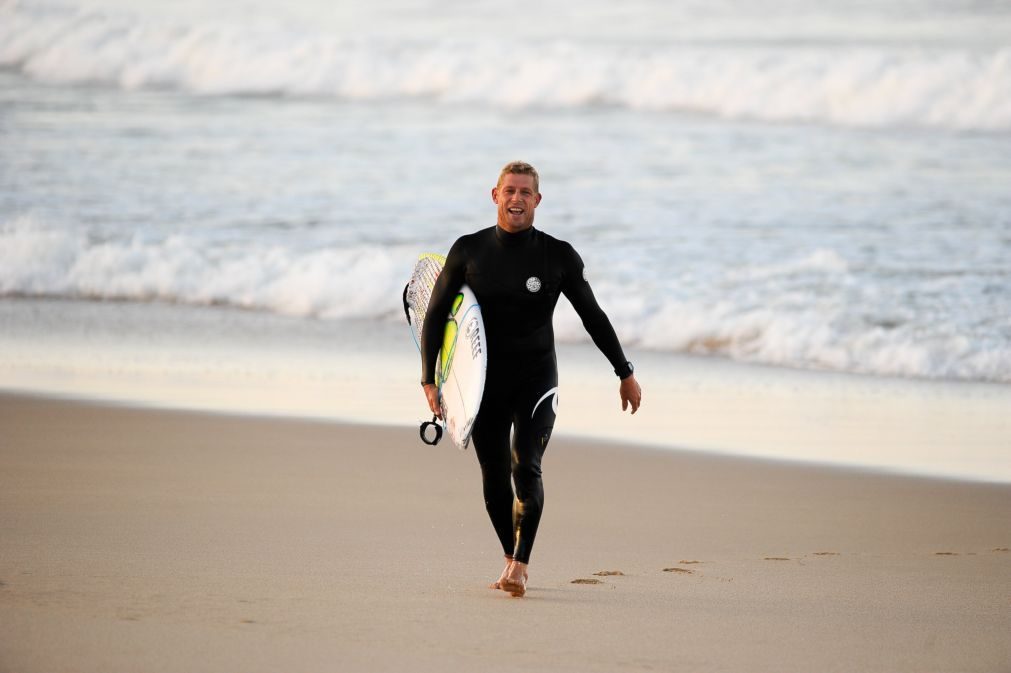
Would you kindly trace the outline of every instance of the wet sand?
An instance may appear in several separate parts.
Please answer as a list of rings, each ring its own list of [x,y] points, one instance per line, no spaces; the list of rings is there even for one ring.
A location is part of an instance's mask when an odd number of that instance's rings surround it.
[[[533,557],[528,596],[519,600],[485,587],[501,571],[498,545],[484,514],[476,459],[449,446],[425,447],[409,429],[149,410],[0,395],[0,672],[315,671],[825,671],[1011,671],[1011,485],[921,479],[859,471],[639,448],[555,437],[545,458],[546,509]]]

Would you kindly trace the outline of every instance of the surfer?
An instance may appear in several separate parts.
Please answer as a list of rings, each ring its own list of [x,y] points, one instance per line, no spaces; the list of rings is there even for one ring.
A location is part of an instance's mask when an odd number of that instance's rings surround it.
[[[505,555],[505,567],[493,587],[521,597],[525,593],[528,565],[543,506],[541,461],[552,431],[558,403],[558,383],[552,317],[559,295],[564,294],[574,307],[590,337],[611,364],[618,379],[622,410],[638,411],[642,393],[611,324],[592,293],[581,258],[571,245],[533,227],[534,213],[542,198],[537,170],[525,162],[511,162],[503,168],[491,196],[497,207],[497,225],[458,238],[451,249],[433,290],[427,311],[429,315],[446,315],[459,288],[467,282],[481,305],[488,341],[488,361],[485,388],[471,438],[481,467],[486,508]],[[443,326],[438,320],[427,320],[422,328],[422,383],[431,412],[442,418],[434,379]]]

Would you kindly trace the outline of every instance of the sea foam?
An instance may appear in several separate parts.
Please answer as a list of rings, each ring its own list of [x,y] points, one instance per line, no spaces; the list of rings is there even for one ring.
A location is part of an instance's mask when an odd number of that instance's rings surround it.
[[[242,247],[216,246],[197,236],[177,233],[161,239],[135,235],[129,239],[97,240],[74,231],[46,227],[27,216],[0,225],[0,296],[41,296],[104,300],[160,301],[197,305],[225,305],[295,316],[322,318],[380,318],[398,314],[397,301],[417,251],[404,247],[365,246],[299,250],[252,240]]]
[[[679,293],[647,290],[649,279],[617,284],[602,271],[593,288],[625,344],[658,351],[715,355],[746,362],[881,375],[1011,382],[1011,349],[1000,333],[1011,330],[997,315],[981,333],[974,315],[989,311],[985,306],[956,321],[936,321],[931,314],[903,306],[854,275],[844,257],[825,248],[778,264],[766,264],[721,272],[718,290],[686,289]],[[0,297],[57,297],[81,300],[121,300],[176,303],[198,306],[229,306],[313,319],[403,320],[401,294],[419,249],[417,244],[298,247],[252,239],[241,245],[219,244],[195,234],[176,233],[162,238],[141,235],[105,240],[20,217],[0,224]],[[563,299],[555,318],[556,334],[562,342],[589,340],[572,308]]]
[[[509,40],[425,37],[412,40],[374,37],[350,38],[292,29],[227,24],[167,25],[142,18],[78,10],[31,7],[10,3],[0,6],[0,65],[41,81],[62,84],[99,84],[126,89],[165,88],[202,95],[243,95],[310,96],[352,101],[423,99],[439,105],[470,104],[513,109],[536,108],[580,109],[607,106],[663,113],[688,113],[727,119],[869,127],[903,126],[959,130],[1004,131],[1011,129],[1011,48],[944,45],[927,47],[865,43],[839,44],[777,44],[656,42],[643,44],[605,43],[555,38],[530,42],[519,49]],[[500,66],[507,61],[515,75],[507,88],[500,85]]]

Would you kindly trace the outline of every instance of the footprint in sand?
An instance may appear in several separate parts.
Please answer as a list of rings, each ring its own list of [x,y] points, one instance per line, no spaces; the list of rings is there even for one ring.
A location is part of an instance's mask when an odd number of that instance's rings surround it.
[[[788,561],[792,560],[792,559],[784,557],[764,557],[764,560],[771,561]]]
[[[623,576],[624,574],[621,570],[603,570],[592,574],[596,576]]]
[[[994,548],[990,551],[995,552],[1006,552],[1011,551],[1011,549],[1010,549],[1006,547],[1000,547],[998,548]]]
[[[935,552],[934,555],[937,556],[957,556],[960,554],[959,553],[947,551],[943,551],[945,552]]]
[[[694,574],[693,570],[683,568],[675,567],[671,567],[669,568],[664,568],[663,571],[665,572],[687,574]]]
[[[836,556],[841,555],[837,552],[827,551],[824,551],[820,552],[814,552],[813,555],[818,556]]]
[[[572,584],[588,584],[592,585],[597,584],[604,584],[603,580],[584,578],[579,578],[571,581]]]
[[[698,560],[682,560],[678,562],[678,563],[682,565],[699,564],[703,563],[702,562]]]

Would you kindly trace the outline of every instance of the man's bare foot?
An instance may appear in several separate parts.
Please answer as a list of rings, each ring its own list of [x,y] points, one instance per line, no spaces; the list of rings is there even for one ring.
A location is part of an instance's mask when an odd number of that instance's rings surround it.
[[[511,556],[505,556],[505,565],[499,579],[493,583],[489,585],[489,588],[494,589],[502,589],[501,585],[502,581],[506,578],[510,566],[513,560]]]
[[[527,577],[527,564],[517,561],[513,561],[507,569],[504,575],[499,581],[500,589],[509,593],[515,597],[521,597],[525,594]]]
[[[491,584],[487,587],[495,590],[502,589],[502,581],[507,577],[510,565],[514,562],[512,556],[505,556],[505,565],[499,579]],[[524,580],[528,580],[528,575],[525,569],[527,564],[524,564],[524,569],[523,576]]]

